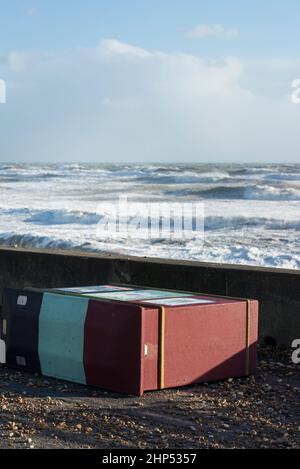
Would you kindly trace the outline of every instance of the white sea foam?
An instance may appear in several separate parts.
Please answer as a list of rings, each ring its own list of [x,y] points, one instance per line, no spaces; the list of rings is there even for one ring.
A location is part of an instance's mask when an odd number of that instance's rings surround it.
[[[79,249],[147,256],[257,265],[268,265],[276,267],[300,268],[300,242],[298,238],[300,227],[300,165],[249,166],[241,165],[214,166],[210,165],[98,165],[74,164],[52,165],[24,165],[2,164],[0,168],[0,244],[48,248]],[[177,202],[203,202],[205,209],[205,241],[203,245],[195,236],[186,240],[164,237],[148,239],[146,233],[137,240],[132,240],[124,235],[102,238],[97,230],[98,223],[120,194],[139,204]]]

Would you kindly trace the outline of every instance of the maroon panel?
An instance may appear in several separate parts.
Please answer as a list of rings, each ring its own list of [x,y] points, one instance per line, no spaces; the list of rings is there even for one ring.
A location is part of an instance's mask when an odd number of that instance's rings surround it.
[[[215,381],[231,377],[241,377],[246,375],[246,302],[219,302],[216,304],[189,307],[167,308],[166,313],[165,358],[165,387],[174,387],[199,382]],[[251,371],[255,371],[256,361],[257,327],[257,302],[252,302],[251,341],[250,355],[252,360]]]
[[[85,326],[84,364],[86,374],[87,384],[118,392],[123,392],[135,395],[141,395],[143,392],[143,373],[142,346],[143,324],[143,308],[138,305],[114,302],[94,301],[90,301]]]

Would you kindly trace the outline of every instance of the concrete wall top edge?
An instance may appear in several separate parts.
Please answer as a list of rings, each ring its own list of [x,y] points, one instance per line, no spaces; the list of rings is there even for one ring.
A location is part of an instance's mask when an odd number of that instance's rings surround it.
[[[77,257],[89,259],[98,259],[118,261],[136,262],[154,264],[159,264],[189,267],[201,267],[222,270],[247,271],[252,272],[261,272],[278,275],[287,274],[296,276],[300,276],[300,270],[273,268],[247,265],[229,264],[203,262],[184,260],[178,260],[159,258],[142,257],[128,256],[120,254],[112,254],[92,252],[88,252],[77,250],[38,249],[30,248],[10,247],[0,246],[0,253],[19,253],[35,255],[58,256]]]

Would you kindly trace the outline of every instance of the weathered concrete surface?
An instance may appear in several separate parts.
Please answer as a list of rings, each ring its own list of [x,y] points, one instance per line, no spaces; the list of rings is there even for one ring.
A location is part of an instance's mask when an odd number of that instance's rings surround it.
[[[19,248],[0,248],[0,291],[5,287],[45,287],[76,286],[87,284],[118,282],[162,288],[167,288],[197,292],[252,298],[260,301],[260,339],[262,343],[267,338],[271,338],[280,346],[290,347],[293,340],[300,337],[300,271],[251,267],[182,261],[176,261],[156,259],[82,253],[76,251],[32,250],[26,250]]]

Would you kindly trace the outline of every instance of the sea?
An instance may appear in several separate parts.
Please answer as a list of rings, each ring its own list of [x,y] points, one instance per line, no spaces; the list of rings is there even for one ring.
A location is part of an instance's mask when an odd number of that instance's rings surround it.
[[[0,164],[0,245],[5,246],[57,249],[77,249],[83,251],[211,262],[295,269],[300,269],[300,165],[283,164],[279,165],[209,164]],[[189,232],[187,237],[175,232],[181,225],[173,223],[171,233],[162,232],[149,236],[149,230],[142,230],[143,223],[135,223],[137,217],[132,216],[137,236],[122,229],[122,223],[128,225],[128,219],[121,217],[118,221],[118,229],[112,230],[111,225],[102,221],[109,219],[109,213],[120,197],[148,217],[147,206],[158,207],[163,211],[173,204],[190,207],[198,205],[203,207],[203,222],[198,229],[202,234]],[[106,236],[99,226],[106,226]]]

